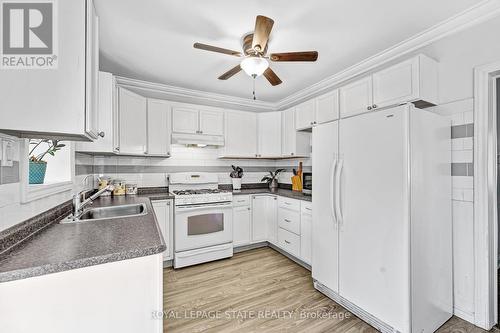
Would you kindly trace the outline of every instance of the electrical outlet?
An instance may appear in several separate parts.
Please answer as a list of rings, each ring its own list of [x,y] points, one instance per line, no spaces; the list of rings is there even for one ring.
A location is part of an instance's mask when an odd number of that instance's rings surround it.
[[[13,165],[14,151],[14,145],[13,141],[4,139],[2,140],[1,141],[1,161],[0,165],[6,167],[12,167]]]

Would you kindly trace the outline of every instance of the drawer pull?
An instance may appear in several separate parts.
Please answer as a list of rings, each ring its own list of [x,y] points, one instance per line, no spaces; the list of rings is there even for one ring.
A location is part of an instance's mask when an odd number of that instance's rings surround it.
[[[238,200],[237,202],[242,203],[240,202],[245,202],[245,200]]]
[[[291,203],[287,202],[283,202],[287,205],[291,205]]]
[[[284,219],[284,221],[290,223],[291,221],[292,220],[286,219]]]
[[[304,209],[311,211],[312,209],[307,207]]]
[[[291,244],[288,240],[284,240],[286,244]]]

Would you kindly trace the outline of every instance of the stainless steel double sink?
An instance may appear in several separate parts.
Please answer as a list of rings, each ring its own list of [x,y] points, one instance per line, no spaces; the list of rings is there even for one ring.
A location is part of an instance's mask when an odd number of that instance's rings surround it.
[[[103,207],[89,208],[82,211],[79,215],[75,216],[71,215],[61,221],[60,223],[75,223],[88,222],[108,219],[123,218],[146,215],[147,213],[147,209],[145,204],[130,204],[126,205],[122,205]]]

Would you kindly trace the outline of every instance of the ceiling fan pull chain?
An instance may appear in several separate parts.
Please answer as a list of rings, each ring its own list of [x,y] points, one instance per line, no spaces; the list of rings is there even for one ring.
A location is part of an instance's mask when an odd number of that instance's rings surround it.
[[[253,100],[256,100],[255,87],[255,83],[256,75],[254,75],[256,74],[252,75],[253,79]]]

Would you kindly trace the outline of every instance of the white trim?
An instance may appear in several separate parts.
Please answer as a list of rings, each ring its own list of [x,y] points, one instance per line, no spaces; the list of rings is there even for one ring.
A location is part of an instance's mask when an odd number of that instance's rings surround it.
[[[70,170],[71,180],[49,184],[43,184],[34,186],[29,184],[28,173],[28,159],[23,157],[28,156],[28,140],[21,140],[20,143],[20,184],[19,182],[21,197],[21,203],[26,203],[63,192],[71,191],[75,182],[75,155],[74,142],[70,143],[70,164],[71,172]]]
[[[259,111],[274,111],[285,110],[302,102],[325,93],[358,76],[362,75],[430,44],[440,39],[479,24],[500,14],[500,0],[485,0],[460,13],[389,48],[321,81],[288,96],[277,102],[266,102],[220,94],[206,92],[162,84],[154,83],[117,76],[117,83],[134,91],[152,94],[150,97],[162,98],[175,101],[210,105],[218,107],[233,108],[240,110]]]
[[[474,68],[474,168],[475,172],[474,179],[474,259],[475,268],[474,315],[474,324],[488,330],[496,323],[497,309],[497,223],[497,180],[496,153],[496,112],[493,101],[493,77],[500,73],[500,61],[487,65]]]

